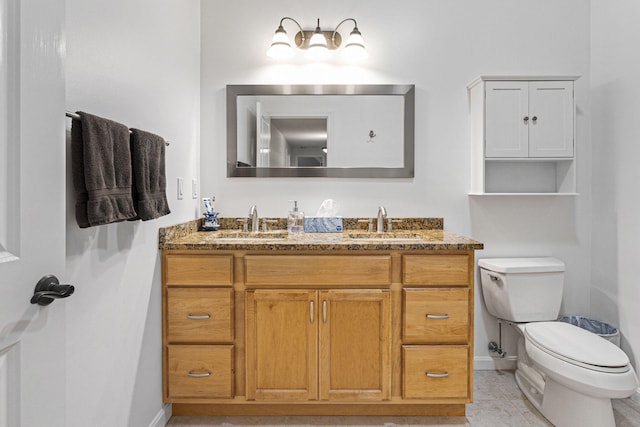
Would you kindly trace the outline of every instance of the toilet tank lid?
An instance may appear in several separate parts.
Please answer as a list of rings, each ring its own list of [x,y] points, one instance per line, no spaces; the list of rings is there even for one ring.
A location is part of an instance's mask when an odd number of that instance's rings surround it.
[[[551,257],[531,257],[527,258],[494,258],[480,259],[478,262],[479,267],[492,271],[502,273],[532,273],[555,272],[561,272],[565,271],[564,263],[559,259]]]

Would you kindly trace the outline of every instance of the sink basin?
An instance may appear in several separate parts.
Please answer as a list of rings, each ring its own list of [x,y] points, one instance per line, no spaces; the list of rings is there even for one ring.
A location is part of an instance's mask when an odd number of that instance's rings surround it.
[[[276,231],[258,232],[245,232],[237,230],[228,230],[223,231],[218,231],[214,232],[214,237],[217,239],[224,239],[243,240],[272,239],[286,239],[288,235],[287,231],[281,230]]]
[[[420,240],[423,238],[420,234],[413,232],[389,232],[385,233],[348,233],[347,237],[351,239],[358,240],[381,241],[397,241],[416,240]]]

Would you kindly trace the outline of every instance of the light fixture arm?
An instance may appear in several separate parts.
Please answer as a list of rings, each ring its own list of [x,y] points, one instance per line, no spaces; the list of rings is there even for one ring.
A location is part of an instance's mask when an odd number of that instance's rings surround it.
[[[301,25],[294,19],[290,17],[283,17],[280,22],[278,30],[282,28],[284,32],[283,23],[286,19],[287,20],[293,21],[298,27],[300,30],[301,35],[302,33],[302,42],[303,44],[305,40],[304,31]],[[301,46],[296,46],[299,47]]]
[[[353,21],[354,25],[354,30],[352,31],[355,31],[359,33],[356,20],[353,18],[346,18],[339,23],[333,31],[331,40],[334,45],[336,44],[335,37],[339,27],[345,22],[348,21]],[[340,45],[336,45],[337,48]]]

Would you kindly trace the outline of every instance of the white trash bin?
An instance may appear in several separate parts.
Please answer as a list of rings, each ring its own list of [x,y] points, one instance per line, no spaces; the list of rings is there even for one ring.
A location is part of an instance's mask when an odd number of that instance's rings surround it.
[[[572,324],[588,331],[599,335],[619,347],[620,345],[620,334],[618,328],[604,322],[584,316],[576,315],[569,315],[558,318],[559,321]]]

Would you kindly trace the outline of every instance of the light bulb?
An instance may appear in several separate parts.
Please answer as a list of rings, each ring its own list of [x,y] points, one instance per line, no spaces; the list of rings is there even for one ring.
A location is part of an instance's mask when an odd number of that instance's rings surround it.
[[[362,36],[356,26],[350,34],[341,55],[344,58],[350,60],[362,60],[366,58],[368,54],[365,48],[364,43]]]
[[[331,56],[327,46],[327,41],[318,24],[314,33],[310,39],[309,43],[309,47],[307,51],[307,56],[314,60],[326,60]]]
[[[274,35],[272,41],[271,45],[267,52],[268,56],[275,59],[286,59],[290,58],[294,55],[294,51],[292,47],[286,32],[282,26],[279,26]]]

